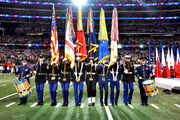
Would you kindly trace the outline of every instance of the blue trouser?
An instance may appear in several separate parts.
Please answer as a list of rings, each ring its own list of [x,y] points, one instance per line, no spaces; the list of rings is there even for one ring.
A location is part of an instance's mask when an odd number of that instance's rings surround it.
[[[83,94],[83,82],[78,82],[80,83],[73,83],[74,89],[75,105],[76,104],[81,103]],[[79,96],[78,93],[78,85],[79,87]]]
[[[104,102],[107,103],[108,99],[108,81],[102,81],[104,82],[100,81],[99,82],[100,96],[100,103],[103,104],[103,87],[105,91],[105,97]]]
[[[113,82],[115,81],[111,81],[110,84],[111,91],[110,100],[111,98],[111,103],[114,104],[114,102],[117,103],[118,101],[118,99],[120,91],[120,85],[119,81]],[[116,94],[114,99],[114,97],[114,87],[116,87]],[[116,101],[114,101],[114,100],[115,100]]]
[[[44,83],[40,84],[36,83],[36,88],[38,99],[38,103],[43,103],[43,97],[44,87]]]
[[[64,100],[63,103],[68,103],[69,89],[69,83],[61,83],[62,91],[62,95]]]
[[[144,104],[144,103],[147,104],[148,100],[148,96],[146,96],[146,94],[142,83],[143,83],[144,80],[139,80],[138,82],[139,86],[141,99],[141,103]]]
[[[124,103],[127,103],[127,101],[131,101],[132,99],[132,97],[134,89],[134,83],[132,82],[133,83],[128,83],[124,82],[123,84],[124,90],[124,94],[123,99],[124,97]],[[130,90],[129,95],[128,94],[128,85]]]
[[[51,99],[51,103],[57,102],[56,101],[56,92],[58,84],[56,83],[52,84],[49,84],[49,88]]]

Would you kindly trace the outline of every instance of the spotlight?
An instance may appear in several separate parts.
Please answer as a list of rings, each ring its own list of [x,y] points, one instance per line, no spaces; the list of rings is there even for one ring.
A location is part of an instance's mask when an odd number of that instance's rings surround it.
[[[140,45],[140,48],[144,48],[144,45]]]
[[[137,46],[135,45],[131,46],[134,48]]]
[[[123,47],[122,44],[118,44],[117,48],[118,47],[120,49]]]
[[[59,45],[60,49],[62,46],[60,43]]]
[[[28,43],[28,47],[31,47],[33,45],[29,44]]]
[[[47,47],[47,44],[43,44],[44,47]]]
[[[39,47],[39,44],[36,43],[35,46],[38,47]]]
[[[72,1],[76,6],[80,7],[86,4],[87,0],[72,0]]]
[[[126,48],[130,47],[128,46],[130,45],[125,45]]]

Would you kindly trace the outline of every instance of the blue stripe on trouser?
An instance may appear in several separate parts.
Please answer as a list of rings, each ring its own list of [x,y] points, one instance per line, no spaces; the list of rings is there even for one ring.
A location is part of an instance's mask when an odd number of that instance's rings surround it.
[[[68,103],[69,89],[69,83],[61,83],[62,90],[63,100],[64,100],[63,103]]]
[[[36,90],[38,98],[38,103],[43,103],[43,95],[44,87],[44,83],[40,84],[37,84],[36,82]]]
[[[49,87],[51,99],[51,103],[57,102],[56,101],[56,92],[58,84],[56,83],[54,84],[49,84]]]
[[[83,94],[83,82],[78,82],[80,83],[73,83],[74,89],[75,105],[76,104],[81,103]],[[79,96],[78,93],[78,85],[79,87]]]
[[[134,83],[132,82],[133,83],[128,83],[124,82],[123,85],[124,89],[124,93],[123,97],[124,99],[124,103],[127,103],[127,101],[131,101],[132,99],[132,97],[134,89]],[[128,94],[128,85],[130,90],[129,95]]]

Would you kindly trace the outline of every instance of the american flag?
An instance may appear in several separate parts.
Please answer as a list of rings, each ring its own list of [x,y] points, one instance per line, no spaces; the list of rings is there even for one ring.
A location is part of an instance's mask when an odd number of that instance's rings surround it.
[[[50,47],[51,55],[51,64],[55,63],[58,67],[59,61],[59,49],[58,38],[56,25],[55,14],[55,8],[53,4],[52,22],[51,39]]]

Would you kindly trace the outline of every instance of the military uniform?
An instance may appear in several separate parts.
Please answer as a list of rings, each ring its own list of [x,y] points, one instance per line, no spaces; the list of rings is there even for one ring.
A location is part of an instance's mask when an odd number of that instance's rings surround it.
[[[18,67],[18,69],[16,73],[15,74],[17,78],[18,76],[18,80],[22,80],[20,79],[24,80],[21,78],[27,79],[27,80],[30,85],[30,80],[28,79],[32,76],[30,67],[26,65],[25,66],[21,65],[23,66]],[[20,98],[20,104],[18,105],[25,104],[27,103],[27,95],[26,97]],[[31,76],[29,77],[24,77],[27,75]]]
[[[64,99],[63,104],[63,106],[67,106],[68,104],[69,89],[70,79],[71,81],[72,69],[70,67],[70,62],[65,62],[67,63],[63,62],[62,62],[60,66],[60,80],[62,89],[63,101]]]
[[[35,82],[36,86],[36,90],[38,98],[38,105],[42,105],[43,103],[43,99],[44,95],[43,97],[44,89],[44,85],[46,81],[46,77],[47,73],[46,74],[47,70],[47,64],[42,62],[38,62],[35,69],[36,71]]]
[[[57,94],[56,96],[57,92],[55,91],[57,91],[58,83],[59,75],[59,71],[58,67],[54,64],[55,65],[48,65],[47,68],[47,79],[49,84],[49,88],[51,99],[51,106],[56,106],[57,102],[56,98]]]
[[[115,101],[115,105],[117,105],[120,91],[120,87],[121,73],[121,66],[119,62],[116,62],[114,65],[110,66],[109,70],[110,72],[109,76],[110,82],[111,94],[110,97],[111,103],[113,106]],[[114,99],[114,97],[114,87],[116,87],[116,94]]]
[[[108,103],[108,80],[109,82],[108,77],[108,65],[104,64],[102,64],[98,66],[98,70],[99,78],[98,77],[99,83],[100,97],[100,102],[102,106],[104,102],[107,107]],[[103,87],[105,91],[105,98],[103,103],[103,101]]]
[[[131,104],[134,88],[134,84],[135,80],[134,75],[134,67],[132,63],[130,62],[128,62],[126,61],[122,68],[122,72],[123,76],[122,80],[123,84],[124,91],[123,100],[124,98],[124,102],[127,106],[127,102],[129,102],[129,104]],[[129,96],[128,93],[128,87],[130,90]]]
[[[140,64],[142,65],[136,68],[136,72],[135,73],[138,79],[139,89],[140,89],[141,103],[142,105],[146,104],[144,105],[149,105],[147,104],[148,102],[148,96],[146,96],[144,88],[142,83],[150,77],[150,73],[151,75],[152,73],[149,66],[145,65],[147,64],[144,65]]]
[[[98,80],[98,76],[96,75],[98,75],[96,71],[97,71],[97,67],[96,64],[92,64],[94,63],[90,64],[87,64],[86,67],[86,78],[87,90],[88,104],[90,107],[91,105],[94,106],[95,104],[96,90],[96,84]]]
[[[76,106],[80,106],[81,104],[83,93],[83,83],[85,80],[85,64],[83,62],[79,62],[78,64],[77,60],[73,70],[72,80],[74,89],[74,93],[75,101]],[[78,92],[78,88],[79,90],[79,95]]]

